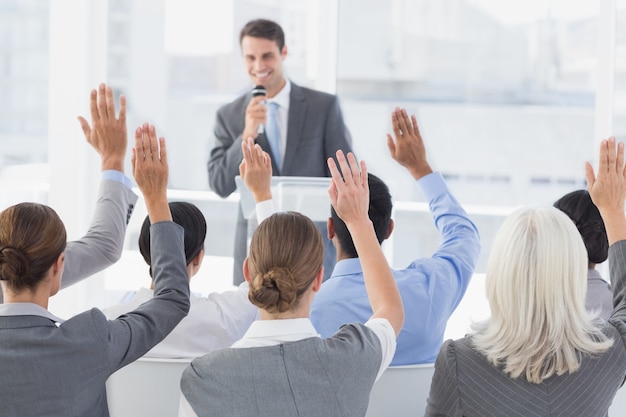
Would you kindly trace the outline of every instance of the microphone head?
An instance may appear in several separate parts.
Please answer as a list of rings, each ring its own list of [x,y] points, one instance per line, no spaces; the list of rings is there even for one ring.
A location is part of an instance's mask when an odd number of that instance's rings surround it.
[[[252,95],[253,97],[260,96],[265,96],[266,94],[266,90],[264,86],[262,85],[256,85],[252,90]]]

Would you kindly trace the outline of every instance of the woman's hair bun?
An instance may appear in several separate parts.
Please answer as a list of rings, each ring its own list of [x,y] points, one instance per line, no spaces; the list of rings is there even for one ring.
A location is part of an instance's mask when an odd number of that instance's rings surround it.
[[[0,246],[0,280],[10,281],[14,285],[27,276],[29,272],[29,262],[25,254],[17,248],[8,245]]]
[[[280,267],[273,267],[264,274],[260,274],[253,278],[250,283],[249,299],[255,305],[271,313],[281,313],[287,311],[296,302],[298,294],[298,289],[296,286],[296,281],[288,268]]]

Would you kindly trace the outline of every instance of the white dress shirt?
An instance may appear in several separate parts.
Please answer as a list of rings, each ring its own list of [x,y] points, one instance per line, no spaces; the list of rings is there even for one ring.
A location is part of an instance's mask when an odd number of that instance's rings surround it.
[[[258,318],[258,308],[248,301],[248,285],[245,281],[237,289],[220,293],[213,293],[206,297],[201,297],[191,293],[189,313],[166,338],[147,353],[145,357],[164,358],[193,358],[201,356],[214,350],[230,347],[232,343],[241,338],[252,322]],[[131,301],[112,306],[103,310],[108,319],[114,319],[123,314],[133,310],[146,301],[153,297],[153,291],[142,287]]]

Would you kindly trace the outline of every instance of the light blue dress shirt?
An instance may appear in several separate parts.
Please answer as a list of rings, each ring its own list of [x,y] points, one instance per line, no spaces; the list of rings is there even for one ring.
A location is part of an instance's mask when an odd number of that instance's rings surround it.
[[[480,243],[478,230],[459,203],[451,194],[441,174],[432,173],[417,181],[426,197],[437,228],[441,233],[443,241],[432,257],[416,259],[406,269],[392,270],[403,301],[405,312],[404,326],[398,337],[396,352],[391,365],[399,365],[434,362],[441,346],[447,321],[466,291],[480,252]],[[312,304],[310,317],[315,327],[323,337],[329,337],[343,324],[355,322],[366,322],[372,314],[365,288],[361,266],[358,258],[338,261],[330,278],[323,283]]]

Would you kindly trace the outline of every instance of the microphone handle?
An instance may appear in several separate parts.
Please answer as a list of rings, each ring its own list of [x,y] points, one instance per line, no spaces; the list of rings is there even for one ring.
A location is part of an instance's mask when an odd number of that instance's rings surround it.
[[[260,134],[265,134],[264,124],[260,124],[258,127],[257,133]]]

